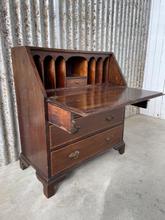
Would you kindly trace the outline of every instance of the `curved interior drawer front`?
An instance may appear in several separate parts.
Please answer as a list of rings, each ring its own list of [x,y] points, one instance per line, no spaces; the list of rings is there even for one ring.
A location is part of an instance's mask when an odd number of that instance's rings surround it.
[[[55,149],[56,148],[61,145],[66,145],[64,144],[72,143],[84,137],[99,131],[113,127],[113,126],[123,122],[124,116],[124,110],[123,108],[121,109],[117,109],[115,110],[92,115],[84,118],[82,117],[75,119],[76,126],[78,127],[78,131],[74,134],[70,134],[57,127],[53,125],[49,125],[50,137],[50,147]]]
[[[113,146],[121,143],[123,138],[123,125],[119,125],[119,126],[113,128],[109,130],[107,130],[103,132],[85,139],[86,140],[79,141],[73,144],[71,144],[58,150],[52,152],[51,155],[51,175],[53,176],[60,172],[77,164],[95,155],[105,151],[105,150],[110,148]]]

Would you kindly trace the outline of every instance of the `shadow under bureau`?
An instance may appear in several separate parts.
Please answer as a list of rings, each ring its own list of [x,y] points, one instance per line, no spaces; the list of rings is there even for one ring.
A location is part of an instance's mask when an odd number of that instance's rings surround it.
[[[23,170],[31,165],[35,168],[37,177],[43,183],[44,194],[48,197],[52,196],[55,192],[58,184],[71,170],[81,163],[112,148],[119,151],[120,155],[124,153],[125,145],[123,139],[124,122],[125,106],[129,104],[144,108],[146,108],[149,99],[162,95],[161,93],[148,91],[140,89],[128,87],[113,53],[78,51],[54,49],[30,47],[16,47],[12,49],[12,56],[16,93],[21,143],[22,151],[20,155],[20,165]]]

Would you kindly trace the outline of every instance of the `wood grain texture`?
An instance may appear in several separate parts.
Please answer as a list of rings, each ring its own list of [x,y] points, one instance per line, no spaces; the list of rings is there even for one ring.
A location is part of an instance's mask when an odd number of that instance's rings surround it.
[[[50,56],[49,56],[45,58],[44,63],[44,79],[45,89],[51,89],[56,88],[56,76],[55,63],[54,59]]]
[[[91,58],[88,63],[88,84],[95,84],[95,80],[96,68],[96,62],[95,58]]]
[[[109,57],[105,59],[103,63],[103,71],[102,82],[104,83],[108,83],[109,71]]]
[[[37,69],[39,74],[42,81],[43,83],[44,76],[43,65],[42,67],[43,61],[42,63],[41,59],[39,55],[35,55],[33,58]]]
[[[134,104],[140,102],[162,95],[162,93],[157,92],[153,92],[145,90],[133,88],[123,87],[117,86],[113,87],[110,85],[100,85],[102,86],[97,85],[99,86],[85,87],[81,89],[81,90],[77,88],[72,88],[68,93],[68,90],[58,91],[58,96],[52,96],[48,98],[48,102],[56,104],[62,108],[63,106],[67,110],[79,115],[84,116],[88,116],[88,115],[108,110],[112,110],[116,108],[123,107],[129,104]],[[86,102],[84,102],[84,97],[86,100]]]
[[[64,149],[60,149],[56,151],[54,151],[51,155],[51,164],[52,176],[56,174],[85,160],[101,152],[103,152],[107,149],[111,148],[112,146],[116,145],[121,142],[122,142],[123,126],[124,125],[119,126],[111,129],[99,134],[93,136],[86,139],[73,144],[69,145]]]
[[[58,50],[54,49],[27,47],[12,48],[13,66],[17,100],[22,152],[20,156],[20,165],[23,170],[31,164],[36,170],[36,175],[43,185],[44,194],[48,197],[52,196],[56,191],[57,183],[62,179],[73,169],[81,163],[111,148],[118,150],[120,154],[124,154],[125,146],[123,139],[124,115],[125,105],[132,104],[142,107],[146,107],[149,99],[163,94],[139,89],[128,88],[126,84],[116,60],[112,53]]]
[[[114,54],[110,56],[109,63],[109,82],[111,85],[122,86],[126,86],[127,84],[123,76],[120,68],[118,64],[114,55]]]
[[[47,148],[46,127],[44,103],[45,101],[44,95],[40,86],[41,80],[35,73],[35,68],[34,70],[30,59],[29,58],[26,48],[13,48],[12,51],[13,64],[15,85],[17,98],[18,117],[19,121],[20,133],[22,153],[39,172],[47,178],[49,173],[48,171]]]
[[[71,132],[71,131],[73,128],[72,120],[72,116],[71,112],[65,110],[49,103],[48,104],[48,118],[49,122],[53,124],[61,129],[65,130],[66,131]]]
[[[102,58],[99,58],[96,63],[96,70],[95,83],[97,84],[101,84],[102,83],[103,71],[103,62]]]
[[[83,117],[75,118],[75,123],[78,128],[79,126],[79,129],[77,133],[73,134],[69,134],[68,132],[64,131],[57,127],[53,125],[49,125],[50,133],[50,148],[54,150],[55,149],[62,148],[60,147],[65,146],[68,144],[72,143],[89,136],[93,134],[98,133],[102,131],[110,128],[116,125],[123,123],[124,119],[124,109],[116,109],[116,110],[104,112],[104,113],[95,114],[84,118]]]
[[[60,56],[60,58],[59,56],[56,60],[56,65],[55,63],[56,67],[56,87],[58,88],[65,87],[66,83],[66,64],[64,58]]]
[[[73,77],[87,77],[88,71],[88,64],[87,60],[83,57],[78,56],[74,56],[70,58],[66,61],[67,70],[67,74],[66,75],[70,77],[72,76]]]
[[[67,77],[66,86],[67,87],[83,87],[87,85],[87,77]]]

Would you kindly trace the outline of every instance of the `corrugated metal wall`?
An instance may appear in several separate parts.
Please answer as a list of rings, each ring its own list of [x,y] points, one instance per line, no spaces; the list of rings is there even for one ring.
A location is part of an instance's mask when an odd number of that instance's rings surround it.
[[[151,11],[151,15],[149,31],[148,45],[145,70],[143,88],[145,89],[159,91],[165,93],[165,0],[153,0]],[[141,113],[145,114],[146,115],[157,117],[163,119],[165,119],[165,96],[164,96],[153,99],[148,103],[148,108],[146,109],[141,109]]]
[[[17,159],[20,148],[19,141],[18,123],[16,117],[16,109],[15,98],[11,60],[11,54],[10,47],[18,45],[31,45],[51,47],[73,49],[107,51],[114,51],[127,81],[129,86],[136,87],[141,87],[143,80],[143,74],[145,58],[151,0],[148,0],[70,0],[0,0],[0,79],[0,152],[0,165],[4,165]],[[136,108],[130,107],[127,112],[127,115],[136,114],[137,112]]]

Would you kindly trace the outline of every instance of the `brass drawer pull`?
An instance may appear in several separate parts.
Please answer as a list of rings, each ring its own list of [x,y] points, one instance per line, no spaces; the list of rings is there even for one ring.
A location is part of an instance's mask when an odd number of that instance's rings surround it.
[[[111,142],[111,141],[114,136],[114,135],[109,136],[111,137],[107,137],[105,138],[106,142]]]
[[[80,151],[76,150],[77,151],[71,153],[71,155],[70,153],[68,157],[71,159],[78,159],[79,157]]]
[[[115,118],[112,116],[108,116],[104,119],[106,119],[106,121],[111,121]]]

